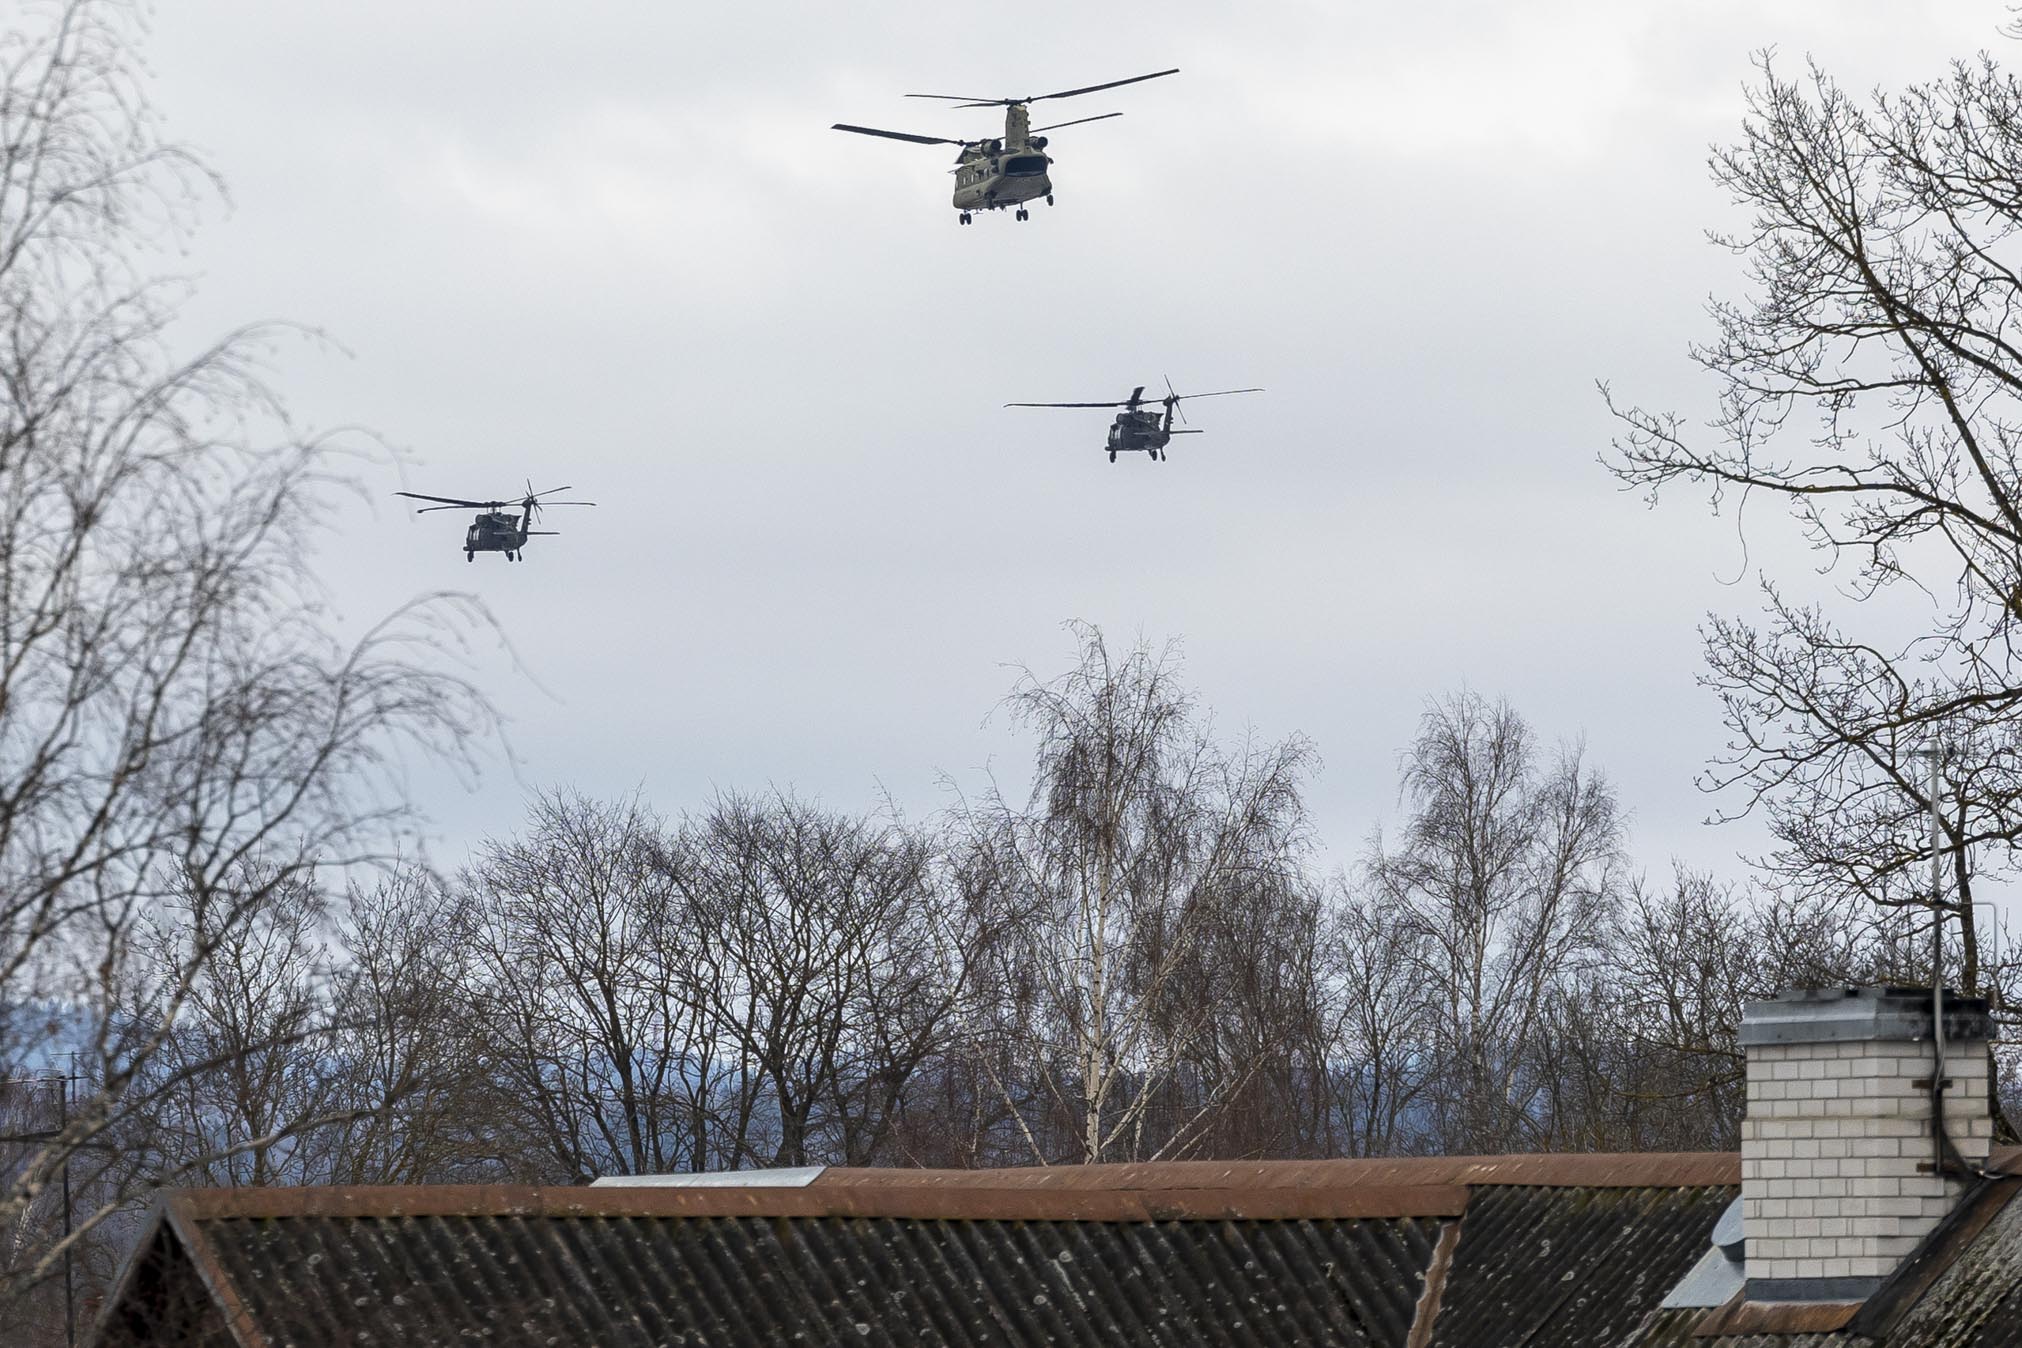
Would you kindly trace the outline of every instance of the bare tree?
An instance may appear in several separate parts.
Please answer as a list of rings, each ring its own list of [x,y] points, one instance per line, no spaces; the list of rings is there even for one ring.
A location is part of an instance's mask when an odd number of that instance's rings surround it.
[[[685,822],[668,854],[668,871],[682,899],[681,919],[702,975],[694,983],[716,1049],[735,1061],[740,1097],[728,1143],[730,1164],[869,1163],[883,1150],[904,1092],[919,1067],[942,1050],[966,988],[973,941],[966,913],[944,893],[928,842],[893,824],[838,815],[776,793],[769,798],[723,797],[705,816]]]
[[[677,923],[672,885],[660,863],[664,825],[637,799],[606,804],[558,791],[536,797],[524,836],[488,842],[460,882],[466,897],[456,938],[470,954],[465,997],[478,1013],[503,1094],[542,1161],[530,1176],[580,1181],[602,1174],[648,1173],[705,1167],[711,1095],[717,1083],[712,1042],[689,977],[690,933]]]
[[[1374,842],[1366,869],[1385,909],[1410,925],[1421,991],[1432,1009],[1432,1050],[1443,1069],[1427,1084],[1440,1135],[1449,1146],[1477,1152],[1518,1149],[1537,1144],[1537,1050],[1555,995],[1590,968],[1614,921],[1624,877],[1622,822],[1611,789],[1571,745],[1545,756],[1525,722],[1508,706],[1465,692],[1432,705],[1404,762],[1404,791],[1413,808],[1396,848]]]
[[[443,670],[411,611],[348,645],[332,636],[306,558],[340,469],[335,446],[294,433],[257,373],[266,333],[241,330],[193,352],[181,350],[175,321],[185,288],[144,274],[160,243],[173,239],[209,178],[190,157],[158,138],[136,75],[131,10],[104,0],[76,0],[48,10],[48,21],[0,35],[0,1075],[32,1074],[74,1049],[90,1082],[57,1135],[35,1144],[0,1186],[0,1230],[15,1230],[72,1162],[95,1168],[100,1180],[74,1241],[147,1186],[273,1140],[238,1136],[165,1172],[126,1164],[151,1153],[127,1145],[181,1079],[162,1056],[220,957],[259,915],[311,881],[317,866],[378,855],[404,811],[392,759],[404,743],[454,762],[490,715],[466,682]],[[1,1297],[54,1273],[67,1245],[57,1239],[15,1263]],[[179,943],[149,945],[150,929],[179,921]]]
[[[412,865],[352,891],[338,932],[329,1070],[338,1118],[322,1132],[328,1181],[347,1184],[442,1183],[524,1173],[526,1167],[515,1152],[516,1135],[495,1125],[516,1112],[501,1090],[498,1055],[465,996],[476,984],[473,952],[457,935],[470,928],[462,897]]]
[[[995,790],[959,811],[974,865],[995,878],[1001,937],[991,948],[1002,1030],[1014,1036],[1039,1095],[1012,1100],[1030,1151],[1051,1160],[1045,1136],[1063,1130],[1069,1156],[1086,1162],[1183,1151],[1244,1084],[1258,1064],[1216,1062],[1186,1115],[1149,1131],[1159,1102],[1214,1039],[1215,1006],[1200,977],[1219,932],[1235,932],[1258,911],[1302,901],[1298,864],[1307,826],[1299,789],[1313,754],[1301,738],[1229,751],[1216,743],[1178,679],[1176,653],[1139,644],[1116,657],[1093,626],[1075,626],[1081,656],[1075,669],[1053,682],[1026,676],[1007,700],[1012,715],[1039,738],[1034,784],[1022,809]],[[1223,946],[1215,954],[1248,967],[1274,953]]]
[[[1433,1046],[1439,1014],[1435,990],[1421,975],[1433,962],[1428,938],[1416,911],[1378,886],[1357,894],[1344,882],[1335,885],[1328,940],[1326,973],[1316,1009],[1323,1034],[1324,1088],[1334,1150],[1365,1157],[1426,1150],[1432,1142],[1422,1118],[1421,1102],[1438,1064]]]
[[[259,903],[168,905],[149,921],[135,965],[137,998],[122,1014],[143,1025],[169,1019],[161,999],[181,993],[185,1001],[159,1047],[136,1076],[135,1092],[150,1099],[149,1117],[128,1146],[154,1153],[153,1170],[185,1175],[190,1183],[239,1186],[312,1181],[322,1177],[304,1151],[313,1146],[310,1124],[323,1120],[332,1107],[329,957],[321,932],[325,901],[310,875],[297,873]],[[247,890],[261,885],[258,862],[249,863],[242,884]],[[200,947],[210,951],[200,962],[191,956]],[[185,987],[181,970],[196,967]]]
[[[2013,647],[2022,615],[2022,419],[2014,234],[2022,213],[2022,88],[1989,57],[1957,64],[1947,77],[1864,99],[1846,93],[1818,68],[1787,79],[1763,56],[1739,142],[1714,155],[1713,176],[1751,216],[1746,229],[1717,238],[1747,261],[1748,295],[1713,305],[1715,337],[1692,353],[1718,384],[1721,408],[1707,435],[1693,434],[1677,416],[1618,406],[1627,429],[1609,465],[1625,483],[1656,492],[1683,482],[1708,489],[1715,504],[1757,496],[1786,507],[1861,616],[1842,621],[1766,582],[1767,621],[1715,620],[1706,631],[1710,683],[1721,693],[1734,739],[1708,783],[1737,793],[1740,811],[1762,806],[1780,846],[1766,864],[1777,880],[1840,899],[1856,894],[1887,911],[1931,901],[1918,861],[1928,856],[1928,791],[1917,751],[1943,742],[1949,754],[1943,839],[1964,986],[1990,991],[1971,914],[1975,874],[2010,872],[2022,818],[2017,752],[2022,696]],[[1888,610],[1866,602],[1887,592],[1901,596]]]

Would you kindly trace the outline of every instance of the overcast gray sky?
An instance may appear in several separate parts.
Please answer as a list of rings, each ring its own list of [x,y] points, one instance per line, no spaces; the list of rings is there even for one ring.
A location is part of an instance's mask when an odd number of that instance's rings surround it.
[[[644,792],[670,812],[724,788],[785,784],[849,809],[885,790],[915,814],[945,803],[938,773],[972,784],[987,761],[1017,781],[1020,746],[986,716],[1023,663],[1050,674],[1072,658],[1065,618],[1185,643],[1189,675],[1230,733],[1310,734],[1325,760],[1312,797],[1324,843],[1342,861],[1395,805],[1395,762],[1429,696],[1464,686],[1511,699],[1547,737],[1582,735],[1634,813],[1638,857],[1725,865],[1754,835],[1706,828],[1693,774],[1721,739],[1714,701],[1694,686],[1701,614],[1753,607],[1733,527],[1683,495],[1651,514],[1595,465],[1612,429],[1593,385],[1703,416],[1712,390],[1685,358],[1709,292],[1734,292],[1740,265],[1702,237],[1733,219],[1703,160],[1737,129],[1751,50],[1815,56],[1848,85],[1901,84],[2003,40],[2000,3],[1325,3],[731,4],[176,0],[156,13],[150,59],[171,133],[203,149],[234,195],[196,241],[202,324],[282,317],[320,326],[347,349],[284,351],[277,375],[305,421],[370,425],[418,461],[370,486],[479,496],[571,482],[600,509],[558,513],[523,565],[460,556],[460,515],[411,516],[394,500],[346,515],[326,568],[347,618],[363,622],[427,588],[470,587],[511,628],[532,679],[486,664],[523,762],[470,792],[430,787],[442,860],[517,821],[527,785]],[[992,113],[900,98],[908,90],[1018,95],[1170,67],[1180,76],[1053,105],[1066,115],[1126,114],[1054,137],[1058,207],[955,226],[944,150],[835,134],[835,120],[964,138],[992,132]],[[1104,461],[1102,413],[1001,410],[1006,400],[1116,398],[1165,374],[1185,389],[1263,384],[1267,395],[1195,404],[1200,427],[1164,464]],[[1790,565],[1796,556],[1767,512],[1751,521],[1752,565]]]

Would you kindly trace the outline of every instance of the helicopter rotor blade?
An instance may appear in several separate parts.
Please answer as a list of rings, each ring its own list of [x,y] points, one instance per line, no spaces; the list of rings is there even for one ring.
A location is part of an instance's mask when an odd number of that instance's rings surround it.
[[[404,491],[392,493],[402,497],[442,503],[443,507],[484,508],[496,506],[499,502],[469,500],[461,498],[451,498]]]
[[[1054,408],[1111,408],[1129,406],[1128,402],[1116,401],[1114,402],[1059,402],[1055,403],[1027,402],[1004,403],[1003,407]]]
[[[1257,393],[1264,392],[1263,388],[1244,388],[1232,390],[1226,390],[1185,395],[1171,395],[1177,400],[1182,400],[1212,396],[1226,396],[1232,394]]]
[[[415,513],[428,513],[449,510],[474,508],[486,509],[491,507],[497,503],[460,503],[453,505],[442,505],[419,508]]]
[[[1162,374],[1162,378],[1168,389],[1167,405],[1171,408],[1183,425],[1186,421],[1183,410],[1178,407],[1180,399],[1172,385],[1169,376]]]
[[[831,127],[836,130],[921,144],[966,146],[974,142],[913,134],[838,123]]]
[[[1113,112],[1040,127],[1032,128],[1030,134],[1036,134],[1074,125],[1123,116],[1122,112]]]
[[[1069,97],[1122,86],[1179,73],[1179,68],[1173,68],[1153,73],[1105,83],[1036,96],[1033,98],[1019,101],[1028,102]]]
[[[985,107],[1023,105],[1042,100],[1070,97],[1123,86],[1179,73],[1179,67],[1114,81],[1033,96],[1006,98],[965,98],[958,96],[923,94],[908,94],[907,97],[923,98],[955,102],[961,107]]]

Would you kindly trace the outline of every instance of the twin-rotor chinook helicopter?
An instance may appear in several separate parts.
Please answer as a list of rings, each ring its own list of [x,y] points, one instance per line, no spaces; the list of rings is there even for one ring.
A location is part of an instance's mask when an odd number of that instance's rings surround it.
[[[1048,170],[1053,161],[1045,152],[1048,142],[1042,132],[1123,115],[1110,113],[1034,128],[1030,127],[1029,103],[1081,95],[1179,73],[1176,68],[1136,77],[1047,94],[1017,98],[976,98],[968,96],[910,94],[906,97],[952,101],[963,107],[1004,107],[1005,125],[1002,139],[962,140],[913,134],[838,123],[832,129],[922,144],[959,146],[952,202],[962,225],[970,225],[974,211],[1014,209],[1016,220],[1030,219],[1025,203],[1043,197],[1049,206],[1053,204],[1053,187]]]
[[[1180,402],[1194,398],[1264,392],[1260,387],[1185,395],[1178,395],[1167,380],[1168,395],[1144,407],[1144,386],[1136,387],[1128,399],[1112,402],[1036,403],[1007,403],[1006,407],[1073,408],[1121,408],[1109,430],[1106,445],[1109,461],[1114,463],[1119,453],[1146,452],[1152,462],[1164,461],[1166,447],[1174,435],[1203,433],[1195,428],[1175,429],[1173,423]],[[1163,404],[1163,414],[1152,409]]]
[[[443,497],[403,491],[395,495],[441,503],[417,509],[417,514],[457,508],[473,508],[481,511],[467,529],[464,547],[467,562],[472,561],[476,551],[501,551],[509,562],[521,560],[526,541],[532,536],[553,536],[559,531],[537,530],[529,527],[541,509],[551,506],[595,506],[591,501],[556,501],[542,499],[572,489],[566,486],[535,493],[528,481],[526,495],[516,502],[498,500],[482,501]],[[515,504],[519,511],[517,519],[509,508]]]

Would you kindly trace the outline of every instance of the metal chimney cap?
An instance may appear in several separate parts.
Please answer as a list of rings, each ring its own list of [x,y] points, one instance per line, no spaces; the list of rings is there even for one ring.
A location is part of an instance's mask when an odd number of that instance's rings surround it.
[[[1932,994],[1930,988],[1896,987],[1839,987],[1785,990],[1771,999],[1747,1003],[1737,1039],[1744,1047],[1783,1044],[1929,1040],[1932,1035]],[[1948,990],[1943,993],[1944,1030],[1947,1040],[1988,1040],[1992,1034],[1986,999],[1962,996]]]

